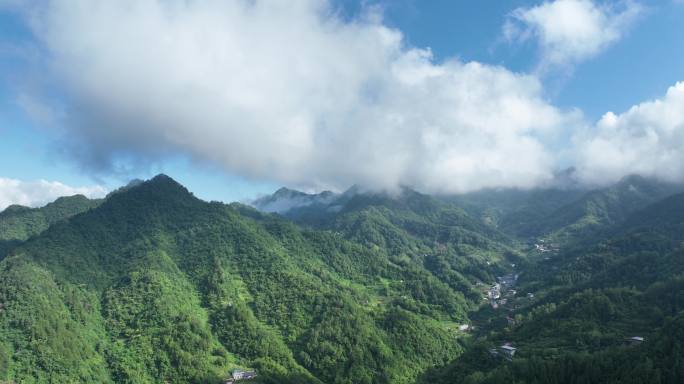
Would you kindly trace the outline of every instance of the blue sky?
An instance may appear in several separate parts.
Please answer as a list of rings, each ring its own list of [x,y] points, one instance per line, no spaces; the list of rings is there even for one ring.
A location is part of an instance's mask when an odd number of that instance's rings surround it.
[[[48,16],[41,29],[26,23],[34,9],[0,1],[0,177],[25,181],[44,179],[75,187],[99,185],[111,190],[133,178],[148,178],[161,171],[173,176],[202,198],[228,201],[248,199],[285,185],[307,189],[340,188],[353,182],[368,183],[396,171],[394,177],[378,184],[382,187],[405,182],[429,192],[459,192],[491,186],[529,187],[541,185],[553,169],[540,169],[535,163],[547,161],[552,150],[521,160],[521,171],[493,163],[490,170],[468,164],[463,171],[450,171],[479,156],[507,159],[513,146],[566,148],[573,139],[588,143],[567,160],[552,159],[555,164],[585,164],[600,160],[601,173],[587,171],[586,179],[615,178],[632,171],[678,180],[680,175],[663,175],[654,169],[663,167],[662,158],[654,159],[652,168],[636,167],[631,153],[619,153],[607,160],[592,153],[629,149],[629,139],[607,150],[613,130],[578,138],[580,129],[603,130],[602,115],[611,110],[620,116],[631,107],[655,99],[680,100],[664,96],[684,75],[684,4],[676,1],[580,1],[587,9],[606,17],[598,27],[613,28],[615,33],[602,35],[607,43],[567,56],[567,61],[549,61],[551,47],[545,50],[543,26],[530,21],[536,8],[555,3],[538,1],[404,1],[380,2],[337,0],[320,13],[320,3],[303,1],[301,12],[265,9],[260,17],[245,12],[246,46],[267,47],[247,59],[270,61],[255,74],[238,67],[235,77],[249,77],[248,89],[221,71],[207,70],[207,76],[188,75],[182,89],[200,89],[226,83],[212,91],[221,93],[232,116],[226,117],[219,99],[213,108],[183,106],[184,113],[169,118],[190,124],[218,126],[196,135],[219,139],[202,143],[181,127],[146,131],[147,127],[167,118],[154,115],[178,106],[166,104],[140,111],[124,102],[125,88],[120,99],[105,99],[90,82],[74,80],[82,64],[85,75],[109,70],[126,81],[141,75],[127,70],[125,57],[136,53],[105,39],[98,43],[93,59],[116,57],[122,64],[89,67],[91,58],[83,52],[94,42],[73,40],[74,32]],[[434,133],[423,127],[405,134],[455,142],[450,146],[403,149],[411,139],[393,137],[403,126],[363,135],[381,123],[364,125],[366,120],[401,115],[400,105],[415,105],[437,93],[450,100],[459,99],[450,89],[433,88],[420,100],[404,94],[391,94],[396,87],[385,83],[383,71],[389,72],[417,50],[430,48],[432,58],[419,60],[416,68],[444,70],[466,88],[480,72],[466,66],[473,61],[481,64],[489,71],[483,81],[519,82],[525,88],[525,108],[538,108],[548,123],[522,122],[506,133],[493,132],[495,139],[467,129],[487,131],[474,116],[458,120],[421,118],[426,114],[450,116],[449,106],[439,109],[431,105],[400,120],[446,125]],[[266,97],[307,81],[290,81],[282,68],[274,68],[269,41],[279,34],[268,27],[256,27],[269,18],[286,30],[300,19],[312,21],[316,26],[291,34],[297,36],[321,34],[321,39],[304,39],[305,43],[291,42],[302,54],[281,53],[312,70],[315,81],[293,92],[297,100],[311,93],[323,96],[302,103],[317,104],[313,112],[295,103]],[[317,55],[319,40],[341,47],[328,53],[350,61],[337,70],[365,90],[361,96],[355,89],[336,89],[336,83],[319,88],[320,82],[331,81],[320,67],[337,65]],[[259,128],[270,125],[251,109],[251,99],[267,114],[292,120],[277,131]],[[239,48],[243,36],[238,29],[218,27],[202,33],[217,33],[217,47],[227,38]],[[479,143],[496,141],[489,154],[486,147],[458,158],[460,140]],[[389,58],[378,59],[364,49],[362,41],[370,36],[387,49]],[[403,34],[403,41],[395,47],[374,33],[377,26]],[[100,28],[74,10],[67,10],[74,28]],[[345,98],[351,94],[349,103],[342,106],[353,113],[333,113],[323,100]],[[112,10],[123,20],[157,16],[121,7]],[[625,114],[617,128],[632,133],[640,117]],[[370,66],[381,60],[376,75],[363,76],[344,68]],[[167,26],[182,39],[194,18]],[[128,132],[112,134],[141,113],[145,121]],[[128,116],[120,121],[102,120],[119,110],[108,108],[117,101]],[[255,121],[251,129],[221,131],[220,124],[232,124]],[[183,65],[209,68],[204,56],[185,64],[188,54],[177,49],[182,56]],[[490,110],[473,101],[452,106],[454,110]],[[151,42],[165,37],[164,31],[141,27]],[[203,6],[183,10],[174,20],[182,20],[188,13],[203,18]],[[397,151],[376,154],[369,142],[382,147],[385,141]],[[444,174],[470,181],[466,184],[443,184]],[[226,60],[219,65],[232,68],[238,65],[229,54],[211,60]],[[497,89],[494,96],[483,95],[484,100],[508,100],[505,91]],[[251,77],[275,79],[279,87],[271,89]],[[681,128],[679,121],[663,121],[663,132]],[[513,39],[503,34],[505,24],[517,25]],[[149,83],[151,96],[177,88],[151,89],[160,83]],[[273,149],[249,150],[262,140]],[[313,147],[334,142],[332,149],[312,151]],[[455,59],[465,68],[449,68],[445,63]],[[5,206],[21,192],[5,193]],[[206,93],[190,93],[188,98],[202,100]],[[345,127],[363,125],[361,131],[345,132]],[[375,102],[384,107],[368,111],[367,104]],[[533,81],[512,79],[508,76],[527,76]],[[643,147],[644,157],[658,149]],[[397,160],[385,164],[379,155]],[[117,163],[123,163],[125,172],[116,171]],[[329,26],[330,18],[343,25]],[[108,165],[95,167],[100,158]],[[362,159],[355,163],[347,158],[352,156]],[[326,32],[336,28],[336,38]],[[312,154],[298,158],[298,151]],[[137,140],[137,133],[150,141]],[[40,34],[54,27],[50,35]],[[158,149],[154,138],[161,137]]]
[[[668,87],[684,78],[684,27],[681,22],[684,17],[684,5],[668,0],[642,2],[648,8],[629,30],[627,37],[595,57],[575,67],[572,77],[555,85],[553,75],[544,80],[552,86],[547,96],[558,106],[581,108],[591,119],[595,120],[608,111],[622,111],[644,100],[660,97]],[[532,44],[511,47],[501,41],[501,28],[510,12],[516,8],[536,5],[543,2],[526,0],[496,1],[488,0],[479,2],[442,0],[424,1],[401,0],[385,6],[389,25],[395,26],[406,33],[409,43],[419,47],[430,47],[438,59],[458,57],[465,61],[472,60],[504,66],[516,72],[527,72],[534,68],[539,54]]]

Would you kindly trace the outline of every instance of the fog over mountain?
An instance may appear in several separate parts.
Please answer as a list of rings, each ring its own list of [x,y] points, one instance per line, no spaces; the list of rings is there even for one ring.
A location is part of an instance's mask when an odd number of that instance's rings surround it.
[[[285,188],[281,188],[272,195],[264,196],[253,201],[252,205],[265,212],[269,212],[284,213],[296,208],[305,207],[313,205],[321,205],[326,206],[336,200],[341,195],[328,191],[317,194],[309,194],[302,192]]]

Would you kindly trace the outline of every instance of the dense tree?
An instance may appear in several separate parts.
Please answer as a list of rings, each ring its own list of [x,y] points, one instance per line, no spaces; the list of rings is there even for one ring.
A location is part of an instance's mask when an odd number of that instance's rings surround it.
[[[149,181],[132,184],[97,202],[80,197],[61,199],[41,209],[11,207],[0,215],[0,381],[28,382],[219,383],[236,368],[255,368],[260,373],[255,383],[493,383],[677,383],[684,377],[684,303],[683,194],[648,205],[674,189],[633,177],[607,189],[585,193],[566,191],[485,193],[479,196],[437,199],[405,188],[395,194],[352,191],[281,216],[263,213],[244,205],[202,202],[170,178],[161,175]],[[518,293],[504,308],[494,309],[481,297],[498,276],[514,271],[520,274]],[[529,249],[523,236],[545,233],[564,247],[548,256]],[[511,361],[490,350],[511,341],[519,350]],[[465,323],[478,326],[470,335],[458,330]],[[625,338],[638,335],[647,340],[630,344]],[[519,220],[526,212],[539,220]],[[480,209],[500,197],[503,202]]]

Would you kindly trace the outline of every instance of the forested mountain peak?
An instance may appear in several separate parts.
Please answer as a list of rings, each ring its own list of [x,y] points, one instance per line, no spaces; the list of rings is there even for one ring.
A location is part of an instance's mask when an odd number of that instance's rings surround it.
[[[32,236],[41,232],[46,229],[51,225],[61,220],[66,219],[80,213],[84,212],[101,204],[102,200],[97,199],[91,200],[82,195],[69,196],[61,197],[50,203],[40,208],[32,208],[16,205],[10,206],[0,213],[0,240],[25,240]]]
[[[419,211],[430,211],[445,206],[442,202],[429,195],[421,193],[407,186],[401,186],[397,191],[384,191],[362,190],[357,187],[353,187],[348,190],[346,203],[347,209],[354,209],[365,206],[372,205],[382,205],[408,209]],[[353,190],[355,193],[348,192]]]
[[[284,189],[273,195],[317,199],[315,203],[295,208],[282,215],[260,212],[247,206],[202,201],[169,176],[161,175],[113,192],[102,202],[79,197],[64,198],[39,209],[15,209],[19,218],[26,212],[46,218],[58,207],[81,207],[43,230],[8,245],[10,252],[0,265],[0,379],[22,380],[34,377],[74,381],[121,382],[220,382],[234,369],[258,368],[261,383],[413,383],[419,373],[454,360],[445,370],[430,373],[428,382],[448,382],[466,372],[478,384],[476,369],[499,376],[507,363],[494,359],[481,347],[512,340],[521,350],[513,364],[527,364],[523,376],[537,368],[526,359],[545,351],[550,337],[558,343],[553,350],[564,358],[579,350],[613,354],[629,333],[656,338],[666,322],[658,317],[661,310],[676,315],[681,305],[676,293],[682,271],[680,239],[684,193],[639,208],[624,224],[605,222],[614,232],[602,241],[544,254],[472,215],[454,202],[404,188],[394,193],[365,191],[356,187],[353,193],[312,195]],[[595,194],[600,202],[614,190],[659,191],[650,181],[634,178]],[[512,198],[531,204],[554,206],[571,195],[554,191]],[[581,195],[572,205],[594,200],[594,193]],[[35,343],[34,336],[50,335],[46,345]],[[591,341],[596,332],[607,332],[597,344]],[[516,289],[538,296],[516,295]],[[549,373],[560,368],[550,361]],[[631,303],[624,312],[617,303]],[[560,331],[548,324],[562,324]],[[7,228],[23,228],[15,222]],[[633,222],[647,226],[628,227]]]
[[[130,183],[125,188],[110,196],[107,200],[134,199],[152,204],[176,203],[177,204],[190,203],[199,201],[189,190],[172,178],[164,174],[160,174],[146,181]]]
[[[153,187],[159,189],[166,189],[170,191],[175,191],[179,193],[187,194],[191,194],[186,188],[171,177],[167,175],[162,173],[155,176],[149,180],[138,183],[133,182],[132,186],[130,182],[131,189],[143,189]]]
[[[337,194],[330,191],[325,191],[315,194],[311,194],[283,187],[272,194],[256,199],[251,204],[258,209],[265,212],[275,212],[283,214],[287,214],[289,211],[311,206],[325,206],[333,202],[338,198]]]
[[[55,211],[64,210],[69,210],[80,205],[87,204],[92,201],[83,195],[78,194],[76,195],[59,197],[54,201],[49,203],[42,207],[35,208],[14,204],[9,206],[4,210],[0,212],[0,217],[20,213],[22,213],[33,210]]]
[[[390,191],[366,189],[357,185],[353,185],[340,194],[329,191],[325,191],[315,194],[310,194],[282,187],[271,195],[265,196],[256,200],[252,203],[256,208],[266,212],[277,212],[289,216],[296,216],[308,208],[313,210],[326,211],[330,213],[337,213],[341,211],[352,211],[371,206],[381,206],[422,211],[434,210],[445,205],[430,195],[420,193],[409,187],[403,186],[395,191]]]
[[[284,187],[280,187],[277,191],[273,193],[272,197],[277,198],[287,197],[300,196],[305,195],[303,196],[309,195],[303,192],[291,189]]]
[[[203,202],[170,177],[162,175],[110,195],[99,207],[57,224],[15,248],[0,268],[0,298],[5,309],[0,315],[0,329],[8,329],[31,310],[47,322],[28,323],[33,333],[53,335],[44,349],[32,348],[30,333],[0,333],[0,370],[0,378],[23,379],[48,375],[39,366],[61,367],[50,376],[65,381],[132,382],[218,382],[234,368],[258,367],[261,382],[284,383],[357,382],[370,383],[410,383],[423,368],[453,359],[460,350],[454,323],[466,321],[466,312],[480,302],[474,283],[481,280],[490,281],[505,265],[508,249],[475,233],[467,234],[445,221],[436,236],[430,228],[430,217],[382,205],[342,214],[338,227],[305,230],[277,215],[254,215],[242,206]],[[94,357],[88,363],[68,351],[80,351]],[[36,304],[50,291],[50,305]],[[25,293],[15,291],[29,285],[34,289]]]
[[[7,207],[2,211],[1,210],[0,215],[6,215],[24,211],[32,209],[29,207],[25,206],[16,204],[12,204]]]

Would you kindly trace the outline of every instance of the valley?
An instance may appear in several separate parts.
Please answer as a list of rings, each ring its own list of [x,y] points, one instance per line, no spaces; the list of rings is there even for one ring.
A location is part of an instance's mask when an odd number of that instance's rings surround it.
[[[161,175],[116,191],[100,201],[72,197],[38,209],[10,208],[0,215],[0,226],[6,246],[0,267],[0,379],[24,382],[226,382],[234,372],[255,372],[252,383],[440,383],[567,382],[568,363],[587,371],[582,382],[626,382],[626,378],[658,375],[665,384],[680,376],[682,339],[677,333],[683,317],[682,287],[684,266],[681,256],[682,198],[674,186],[661,187],[646,179],[628,179],[603,191],[575,192],[559,191],[550,213],[537,221],[550,223],[532,230],[525,220],[514,230],[493,223],[511,223],[526,210],[540,211],[533,203],[497,206],[490,196],[433,197],[405,188],[398,194],[352,190],[338,194],[310,195],[283,190],[250,206],[201,201],[168,176]],[[663,199],[648,192],[635,196],[623,191],[655,189],[673,191]],[[572,218],[557,224],[560,213]],[[70,209],[57,209],[69,200]],[[521,192],[510,192],[518,200]]]
[[[263,0],[0,0],[0,384],[684,384],[684,0],[519,0],[513,1]]]

